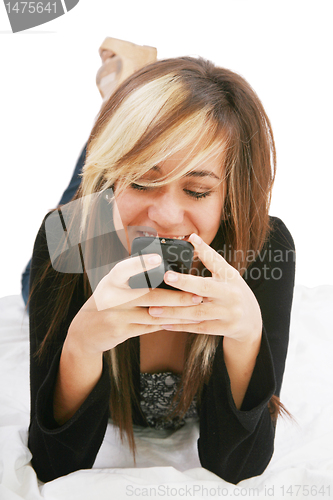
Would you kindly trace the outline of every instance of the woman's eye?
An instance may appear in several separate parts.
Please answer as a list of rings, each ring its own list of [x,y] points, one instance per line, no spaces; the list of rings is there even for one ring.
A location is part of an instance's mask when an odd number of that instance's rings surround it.
[[[211,192],[212,191],[198,192],[186,189],[184,189],[185,193],[197,200],[202,199],[208,196],[210,196]]]
[[[213,190],[203,191],[205,192],[200,191],[196,191],[188,189],[184,189],[184,191],[187,195],[196,200],[199,200],[211,195],[212,191]],[[148,191],[152,189],[154,188],[150,186],[146,186],[139,184],[135,183],[131,183],[130,186],[133,189],[140,191]]]
[[[149,187],[134,183],[131,183],[130,187],[133,189],[139,190],[141,191],[145,191],[149,189]]]

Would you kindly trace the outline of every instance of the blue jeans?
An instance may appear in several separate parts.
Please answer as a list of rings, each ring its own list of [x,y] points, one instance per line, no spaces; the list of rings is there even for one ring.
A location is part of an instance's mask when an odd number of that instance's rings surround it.
[[[78,176],[82,172],[82,168],[84,164],[86,155],[86,145],[85,145],[77,162],[73,173],[72,177],[68,186],[64,192],[59,202],[58,206],[63,205],[67,203],[72,199],[76,192],[79,186],[82,178]],[[21,281],[21,290],[23,299],[26,305],[27,304],[29,293],[29,285],[31,262],[31,258],[22,274]]]

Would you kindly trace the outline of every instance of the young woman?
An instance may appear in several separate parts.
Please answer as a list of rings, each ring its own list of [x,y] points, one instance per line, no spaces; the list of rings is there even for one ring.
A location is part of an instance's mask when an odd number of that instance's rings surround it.
[[[247,82],[236,74],[204,60],[184,57],[157,62],[141,70],[124,82],[105,104],[90,136],[82,179],[70,216],[61,209],[46,216],[36,239],[32,261],[30,311],[31,358],[31,419],[29,439],[33,467],[44,482],[79,469],[92,467],[101,444],[110,417],[135,454],[133,424],[178,428],[189,416],[199,418],[198,452],[202,466],[233,483],[263,473],[272,456],[276,417],[284,409],[279,400],[287,349],[295,267],[293,239],[282,221],[267,215],[275,170],[275,147],[269,120],[258,98]],[[177,289],[132,290],[128,283],[131,276],[143,272],[140,257],[128,257],[134,237],[148,235],[189,240],[194,247],[196,258],[190,275],[167,272],[163,280]],[[55,214],[68,231],[69,240],[81,243],[67,246],[59,262],[50,255],[50,239],[57,239],[49,222]],[[147,270],[160,266],[160,257],[152,254],[143,257]],[[71,265],[79,254],[83,272]],[[71,230],[80,237],[71,239]]]

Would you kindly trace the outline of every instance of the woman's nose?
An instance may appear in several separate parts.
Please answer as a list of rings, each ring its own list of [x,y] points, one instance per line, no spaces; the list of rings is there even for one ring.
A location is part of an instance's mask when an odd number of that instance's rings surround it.
[[[161,227],[165,227],[177,225],[182,223],[184,219],[184,208],[178,199],[178,197],[169,192],[164,192],[164,193],[156,197],[150,205],[148,209],[148,215],[151,220]]]

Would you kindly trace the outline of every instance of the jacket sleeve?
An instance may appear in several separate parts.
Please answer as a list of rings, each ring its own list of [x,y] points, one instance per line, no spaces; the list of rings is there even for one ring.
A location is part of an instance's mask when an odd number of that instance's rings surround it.
[[[59,328],[48,344],[48,349],[46,354],[41,360],[35,355],[46,334],[52,317],[51,313],[59,283],[59,274],[54,269],[50,269],[46,278],[39,284],[40,271],[49,263],[49,256],[45,234],[45,220],[38,234],[35,243],[32,261],[30,284],[31,295],[29,307],[30,329],[30,370],[31,414],[28,445],[32,454],[32,465],[41,481],[46,482],[79,469],[92,467],[105,434],[109,413],[109,403],[110,385],[107,365],[104,361],[102,376],[90,394],[72,418],[60,427],[53,418],[53,393],[57,376],[62,346],[67,334],[68,328],[72,320],[85,301],[81,291],[83,285],[79,282],[67,314]],[[75,277],[70,275],[68,282]]]
[[[292,238],[284,223],[276,218],[272,218],[272,228],[269,240],[254,263],[249,268],[244,278],[256,296],[261,309],[263,328],[261,346],[251,378],[241,408],[237,409],[234,403],[230,386],[230,381],[223,357],[223,336],[217,348],[210,379],[203,391],[200,414],[200,436],[198,442],[198,448],[201,465],[227,481],[235,484],[244,479],[259,475],[265,470],[273,454],[274,446],[275,425],[272,421],[268,407],[268,403],[273,394],[279,396],[282,382],[289,337],[289,328],[294,284],[295,264],[295,250]]]

